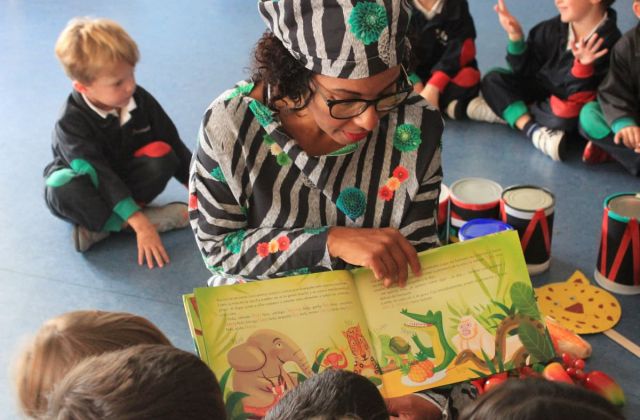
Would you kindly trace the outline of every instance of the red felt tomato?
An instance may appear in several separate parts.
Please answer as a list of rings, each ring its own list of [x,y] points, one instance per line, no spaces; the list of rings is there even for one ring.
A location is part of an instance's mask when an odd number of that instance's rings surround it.
[[[501,384],[507,380],[509,375],[505,372],[502,373],[494,374],[485,381],[484,387],[484,391],[486,392],[495,387]]]

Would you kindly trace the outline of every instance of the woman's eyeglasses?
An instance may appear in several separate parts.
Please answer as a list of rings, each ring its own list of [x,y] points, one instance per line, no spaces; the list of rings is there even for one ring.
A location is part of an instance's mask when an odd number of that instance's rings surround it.
[[[397,89],[395,92],[383,95],[377,98],[369,100],[365,99],[347,99],[337,100],[329,99],[318,89],[312,92],[317,93],[322,97],[328,107],[331,117],[338,119],[348,119],[353,118],[365,112],[370,106],[374,106],[376,111],[381,113],[390,111],[398,107],[406,100],[413,88],[413,87],[403,66],[401,66],[401,75],[397,84]],[[316,82],[312,82],[316,85],[327,90]]]

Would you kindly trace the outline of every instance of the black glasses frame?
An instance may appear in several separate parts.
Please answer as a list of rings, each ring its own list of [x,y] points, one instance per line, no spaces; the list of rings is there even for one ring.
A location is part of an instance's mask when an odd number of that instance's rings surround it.
[[[392,93],[386,94],[370,100],[366,99],[345,99],[337,100],[329,99],[318,89],[311,92],[320,94],[329,109],[329,112],[332,118],[337,119],[349,119],[357,117],[366,111],[370,106],[374,106],[377,112],[388,112],[398,107],[404,103],[413,89],[413,85],[410,81],[407,73],[403,65],[400,65],[402,74],[398,79],[398,90]],[[354,115],[346,116],[335,116],[333,113],[333,107],[345,103],[363,103],[367,105]],[[394,106],[383,110],[378,109],[378,103],[381,101],[402,93],[406,96]],[[321,85],[314,81],[313,83],[316,84],[324,89]]]

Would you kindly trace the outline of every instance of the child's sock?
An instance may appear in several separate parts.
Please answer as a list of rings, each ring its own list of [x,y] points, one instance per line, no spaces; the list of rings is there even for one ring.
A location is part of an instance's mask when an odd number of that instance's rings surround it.
[[[533,136],[535,132],[541,128],[542,126],[537,123],[532,119],[530,119],[524,126],[522,130],[522,131],[529,139],[533,140]]]

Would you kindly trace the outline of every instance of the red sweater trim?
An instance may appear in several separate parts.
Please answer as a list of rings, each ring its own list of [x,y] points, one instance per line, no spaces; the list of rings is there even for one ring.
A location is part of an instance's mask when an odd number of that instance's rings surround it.
[[[577,59],[575,59],[571,70],[571,73],[574,77],[583,79],[590,77],[594,74],[595,69],[593,64],[584,65]]]
[[[427,83],[436,87],[442,93],[449,82],[451,78],[447,74],[441,71],[435,71]]]
[[[590,102],[596,99],[596,91],[585,91],[573,94],[564,100],[552,95],[550,98],[550,106],[553,114],[561,118],[574,118],[578,116],[582,107],[588,102]]]

